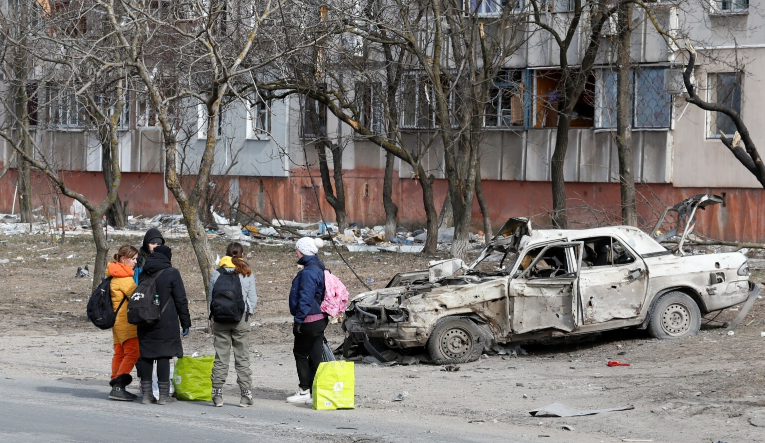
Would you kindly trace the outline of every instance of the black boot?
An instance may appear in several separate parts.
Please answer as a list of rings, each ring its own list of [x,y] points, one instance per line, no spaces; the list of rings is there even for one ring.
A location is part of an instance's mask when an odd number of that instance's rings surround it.
[[[116,377],[110,381],[110,385],[113,387],[109,395],[109,399],[120,401],[133,401],[138,397],[130,393],[125,390],[125,387],[132,382],[132,376],[129,374],[123,374],[117,377]]]
[[[152,383],[151,379],[146,381],[141,379],[142,404],[151,404],[156,401],[153,395],[152,388]]]
[[[158,382],[159,392],[159,398],[156,404],[163,405],[173,403],[177,401],[174,397],[170,396],[170,382]]]

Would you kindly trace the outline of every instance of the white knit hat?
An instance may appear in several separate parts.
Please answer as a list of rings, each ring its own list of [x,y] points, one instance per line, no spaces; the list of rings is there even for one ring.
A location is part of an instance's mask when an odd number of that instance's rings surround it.
[[[312,256],[317,254],[319,248],[323,246],[324,243],[322,239],[318,238],[304,237],[299,239],[296,243],[296,249],[301,252],[305,256]]]

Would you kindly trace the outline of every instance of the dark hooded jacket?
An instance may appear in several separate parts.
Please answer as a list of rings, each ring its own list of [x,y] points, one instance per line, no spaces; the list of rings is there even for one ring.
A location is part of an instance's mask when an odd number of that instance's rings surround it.
[[[148,245],[150,240],[154,238],[162,238],[162,245],[165,245],[165,240],[158,228],[151,228],[145,234],[142,245],[139,249],[139,253],[134,271],[134,279],[137,285],[140,280],[140,275],[142,272],[147,259],[150,254]]]
[[[170,258],[162,254],[156,252],[147,257],[143,272],[142,279],[152,275],[164,269],[163,273],[156,279],[156,288],[161,307],[166,307],[158,323],[152,326],[137,326],[140,354],[142,358],[152,359],[178,357],[183,357],[183,351],[180,330],[191,327],[191,323],[187,299],[183,282],[179,271],[172,267]]]
[[[293,280],[289,297],[289,304],[290,312],[294,317],[295,323],[303,323],[307,315],[322,313],[320,306],[323,300],[325,291],[324,276],[324,265],[316,255],[304,256],[298,260],[298,264],[305,266],[296,276]]]

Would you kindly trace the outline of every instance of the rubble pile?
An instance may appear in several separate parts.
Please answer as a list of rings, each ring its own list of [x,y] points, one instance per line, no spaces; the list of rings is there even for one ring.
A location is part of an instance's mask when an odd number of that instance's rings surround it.
[[[395,236],[387,239],[384,226],[363,227],[357,223],[352,223],[340,233],[336,224],[323,222],[307,223],[275,219],[268,223],[251,222],[243,225],[235,220],[231,220],[213,211],[214,226],[207,226],[206,231],[209,238],[221,237],[241,242],[247,247],[253,240],[271,244],[286,244],[302,236],[317,237],[329,240],[351,252],[374,252],[383,251],[403,253],[415,253],[422,252],[427,236],[426,229],[409,229],[402,227],[397,227]],[[125,229],[118,230],[107,224],[106,228],[108,235],[141,235],[151,228],[157,228],[167,235],[182,237],[188,235],[188,231],[183,222],[183,216],[178,214],[159,214],[153,217],[129,216]],[[43,216],[35,215],[35,223],[21,223],[18,215],[0,214],[0,235],[43,234],[60,234],[62,227],[61,215],[57,215],[48,220]],[[92,228],[90,220],[84,212],[72,211],[75,213],[63,216],[63,227],[66,235],[92,235]],[[445,249],[454,240],[454,228],[445,228],[438,231],[438,243],[440,249]],[[470,240],[476,249],[483,246],[484,236],[480,231],[476,234],[470,233]]]

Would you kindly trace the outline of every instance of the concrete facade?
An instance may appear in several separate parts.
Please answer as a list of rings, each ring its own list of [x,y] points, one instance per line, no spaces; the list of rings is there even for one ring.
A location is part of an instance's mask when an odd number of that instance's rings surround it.
[[[709,114],[685,102],[682,94],[667,94],[663,90],[665,71],[682,66],[640,9],[635,12],[632,52],[636,70],[650,74],[656,102],[647,106],[645,126],[632,130],[635,181],[643,184],[641,216],[647,225],[660,200],[668,204],[697,192],[725,193],[730,202],[721,218],[709,221],[709,233],[728,239],[765,241],[761,217],[750,209],[760,207],[765,194],[758,183],[709,130]],[[331,220],[334,214],[324,198],[317,204],[311,182],[321,186],[317,169],[307,175],[304,164],[316,164],[317,152],[304,142],[301,132],[301,99],[295,96],[268,104],[268,132],[255,134],[247,128],[251,120],[243,103],[230,104],[224,112],[215,158],[216,184],[230,203],[239,202],[270,216],[314,221],[322,214]],[[506,62],[506,68],[522,70],[523,81],[531,90],[524,102],[524,124],[507,128],[487,127],[484,133],[480,167],[494,221],[513,215],[537,214],[551,209],[550,164],[556,131],[540,104],[553,80],[558,54],[554,42],[542,33],[527,28],[527,42]],[[704,95],[709,73],[729,72],[736,59],[747,67],[742,86],[742,111],[755,141],[763,138],[765,129],[755,123],[765,93],[758,55],[765,54],[765,29],[762,16],[754,12],[693,10],[688,12],[658,3],[653,14],[669,29],[687,29],[703,55],[694,75]],[[608,114],[599,99],[614,57],[610,39],[606,37],[595,75],[593,117],[584,118],[570,130],[565,170],[569,198],[605,207],[618,207],[618,159],[613,129],[597,125]],[[130,202],[130,213],[147,215],[178,211],[162,188],[163,153],[159,129],[137,124],[134,108],[131,123],[120,133],[121,166],[125,174],[121,196]],[[371,142],[354,138],[352,129],[329,114],[326,123],[328,137],[343,146],[343,165],[350,220],[374,225],[383,221],[382,182],[386,154]],[[51,154],[59,169],[69,171],[67,179],[85,188],[86,195],[99,196],[102,190],[100,147],[91,133],[75,128],[64,130],[39,130],[35,135],[40,146]],[[399,206],[401,224],[422,225],[424,221],[420,188],[410,167],[397,160],[394,199]],[[436,191],[437,205],[445,196],[442,149],[438,139],[428,151],[424,167],[437,178]],[[185,159],[192,168],[206,141],[196,131],[194,109],[190,106]],[[0,212],[11,212],[15,175],[12,171],[0,181]],[[413,150],[429,142],[432,131],[412,129],[402,135],[406,146]],[[568,57],[578,59],[583,49],[582,35],[577,35]],[[10,161],[10,149],[0,142],[0,163]],[[550,13],[550,20],[559,20],[569,13]],[[740,49],[732,48],[734,34]],[[652,128],[656,121],[667,122]]]

